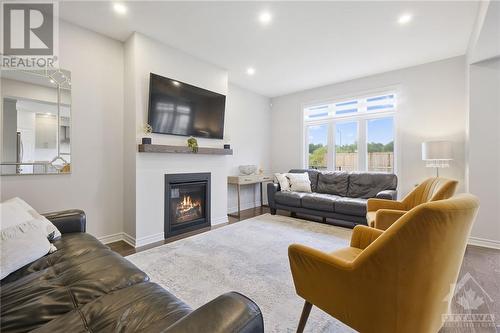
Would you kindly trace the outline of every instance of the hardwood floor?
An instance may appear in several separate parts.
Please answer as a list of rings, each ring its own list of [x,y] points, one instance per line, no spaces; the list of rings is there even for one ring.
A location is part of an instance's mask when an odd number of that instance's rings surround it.
[[[497,326],[500,319],[500,250],[486,248],[468,245],[466,251],[458,280],[459,281],[469,273],[474,279],[487,294],[486,298],[490,297],[492,301],[487,303],[490,312],[497,315]],[[269,207],[258,207],[241,211],[240,218],[229,217],[229,222],[188,233],[139,248],[134,248],[128,244],[122,241],[108,244],[111,249],[124,256],[139,252],[181,239],[239,222],[269,212]],[[307,216],[307,218],[316,221],[321,221],[321,218]],[[282,215],[289,216],[289,213],[278,211],[278,214]],[[457,308],[456,303],[452,302],[452,310]],[[445,329],[443,331],[447,332],[452,330]]]

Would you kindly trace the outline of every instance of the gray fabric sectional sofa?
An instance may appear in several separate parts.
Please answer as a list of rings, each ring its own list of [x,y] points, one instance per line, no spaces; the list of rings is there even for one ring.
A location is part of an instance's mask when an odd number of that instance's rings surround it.
[[[267,189],[268,198],[271,214],[275,215],[277,209],[286,210],[295,213],[300,213],[322,217],[324,222],[352,226],[359,224],[366,224],[366,203],[369,198],[380,198],[393,200],[397,199],[397,178],[396,174],[360,172],[325,171],[294,169],[288,173],[308,173],[311,184],[312,193],[285,191],[281,191],[279,184],[269,183]]]

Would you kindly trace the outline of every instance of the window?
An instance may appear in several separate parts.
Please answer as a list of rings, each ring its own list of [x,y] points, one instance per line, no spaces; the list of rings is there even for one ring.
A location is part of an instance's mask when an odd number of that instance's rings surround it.
[[[335,101],[331,103],[312,106],[304,109],[305,138],[306,146],[305,166],[311,168],[350,171],[394,172],[395,156],[394,146],[395,142],[395,133],[394,118],[397,106],[395,93],[387,93],[346,100]]]
[[[308,126],[308,163],[309,167],[317,169],[327,169],[328,137],[328,124],[322,124],[320,125],[314,125]]]
[[[367,171],[393,172],[394,168],[394,130],[393,128],[394,124],[393,117],[385,117],[367,120],[367,142],[368,166]]]
[[[335,127],[336,131],[335,144],[335,170],[352,171],[358,170],[358,123],[354,120],[349,122],[338,122]]]

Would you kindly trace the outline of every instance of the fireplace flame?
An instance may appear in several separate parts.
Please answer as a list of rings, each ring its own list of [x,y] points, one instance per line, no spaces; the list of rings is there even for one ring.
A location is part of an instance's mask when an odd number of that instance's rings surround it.
[[[188,215],[194,215],[201,214],[201,204],[200,200],[194,200],[188,195],[183,195],[183,197],[181,201],[177,204],[177,213],[180,217]]]
[[[191,197],[189,196],[183,196],[183,199],[182,206],[187,207],[191,207],[193,206]]]

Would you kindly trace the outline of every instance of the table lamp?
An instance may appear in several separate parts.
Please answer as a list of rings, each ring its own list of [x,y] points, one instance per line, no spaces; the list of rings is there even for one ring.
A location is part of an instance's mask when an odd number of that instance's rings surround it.
[[[436,177],[439,177],[439,168],[449,167],[449,163],[453,158],[452,143],[449,141],[430,141],[422,143],[422,158],[426,163],[426,167],[431,167],[436,168]]]

